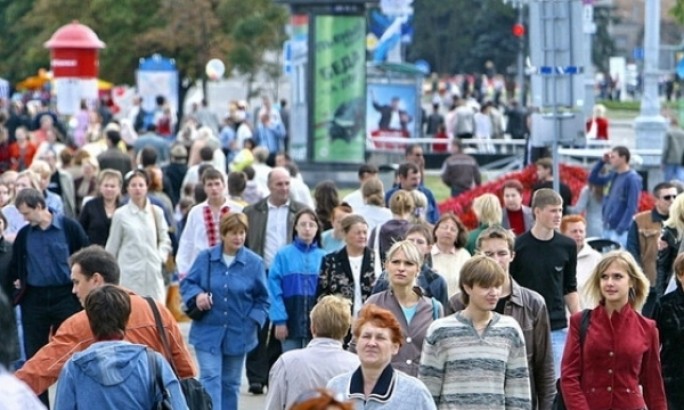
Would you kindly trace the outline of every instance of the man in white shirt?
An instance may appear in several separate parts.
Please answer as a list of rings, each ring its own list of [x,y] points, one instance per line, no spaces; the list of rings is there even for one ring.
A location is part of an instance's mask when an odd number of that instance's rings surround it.
[[[180,238],[178,251],[176,257],[177,269],[182,279],[188,273],[196,257],[200,251],[216,245],[221,241],[219,230],[221,217],[232,212],[242,212],[243,206],[227,198],[225,194],[226,188],[223,173],[213,168],[208,168],[202,176],[202,183],[207,200],[193,207],[189,213],[186,225]]]
[[[280,167],[275,167],[268,175],[268,187],[270,195],[266,198],[243,209],[249,222],[246,245],[251,250],[263,257],[265,266],[268,271],[277,251],[292,240],[294,217],[301,210],[308,207],[304,204],[290,199],[290,190],[291,176],[287,169]],[[247,374],[250,386],[248,390],[254,394],[263,394],[263,388],[268,382],[268,375],[270,368],[277,359],[281,350],[279,341],[269,333],[271,324],[268,320],[259,333],[259,344],[253,351],[248,354],[246,362]]]
[[[338,296],[329,295],[322,298],[316,305],[310,313],[311,325],[311,332],[314,337],[306,348],[293,350],[285,353],[278,359],[271,370],[269,378],[269,388],[265,408],[271,410],[282,410],[291,408],[297,398],[304,393],[326,385],[334,376],[355,370],[360,365],[358,356],[343,349],[343,341],[349,330],[352,318],[350,310],[349,301]]]
[[[376,177],[378,173],[378,169],[375,165],[367,164],[363,164],[358,168],[358,173],[359,185],[362,186],[364,182],[371,178]],[[343,198],[343,202],[347,203],[351,206],[354,211],[361,208],[364,204],[363,195],[360,188],[348,194],[348,195]]]

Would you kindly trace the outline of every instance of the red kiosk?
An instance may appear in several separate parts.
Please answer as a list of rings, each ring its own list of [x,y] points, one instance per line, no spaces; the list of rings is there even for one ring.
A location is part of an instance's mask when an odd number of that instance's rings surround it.
[[[93,30],[77,21],[72,22],[58,29],[43,46],[51,50],[51,67],[55,81],[55,90],[59,114],[72,115],[78,112],[81,100],[96,101],[98,97],[99,50],[105,47],[105,43],[101,41]]]

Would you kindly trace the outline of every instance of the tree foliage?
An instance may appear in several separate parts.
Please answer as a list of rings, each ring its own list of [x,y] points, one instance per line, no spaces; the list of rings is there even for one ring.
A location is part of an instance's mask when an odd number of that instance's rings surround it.
[[[482,72],[486,61],[492,61],[501,72],[515,61],[518,41],[511,33],[511,29],[516,20],[516,11],[511,7],[503,4],[502,0],[421,0],[414,3],[415,11],[415,37],[409,53],[410,60],[424,59],[429,62],[434,71],[441,73],[472,72]]]
[[[49,68],[49,52],[42,46],[58,28],[74,20],[90,26],[107,45],[100,53],[100,72],[102,77],[116,83],[134,83],[134,75],[140,58],[156,53],[175,59],[181,80],[181,97],[191,84],[204,77],[205,63],[212,58],[223,59],[229,74],[234,68],[243,73],[257,72],[264,64],[264,54],[270,50],[279,50],[284,40],[284,24],[287,18],[287,10],[268,0],[127,0],[0,0],[0,75],[15,83],[27,76],[35,74],[38,68]]]

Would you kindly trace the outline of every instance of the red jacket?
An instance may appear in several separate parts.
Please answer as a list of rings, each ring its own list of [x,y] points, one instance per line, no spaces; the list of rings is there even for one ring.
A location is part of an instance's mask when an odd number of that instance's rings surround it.
[[[638,314],[628,303],[619,312],[615,312],[609,318],[603,305],[597,306],[592,312],[590,322],[581,352],[580,353],[579,330],[582,312],[572,315],[561,367],[561,387],[567,410],[597,410],[601,409],[632,410],[642,409],[657,410],[667,410],[659,356],[659,336],[654,322]]]
[[[608,133],[608,121],[606,118],[598,117],[596,118],[590,118],[586,123],[586,132],[589,132],[591,128],[592,123],[595,119],[597,128],[596,131],[596,139],[601,140],[609,140]]]

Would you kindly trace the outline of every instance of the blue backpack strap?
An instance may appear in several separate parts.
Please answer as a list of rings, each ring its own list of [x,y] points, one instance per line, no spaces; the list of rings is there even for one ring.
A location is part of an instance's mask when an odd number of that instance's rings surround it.
[[[433,296],[431,299],[432,304],[433,316],[433,320],[437,320],[441,317],[442,309],[441,302],[437,301]]]

